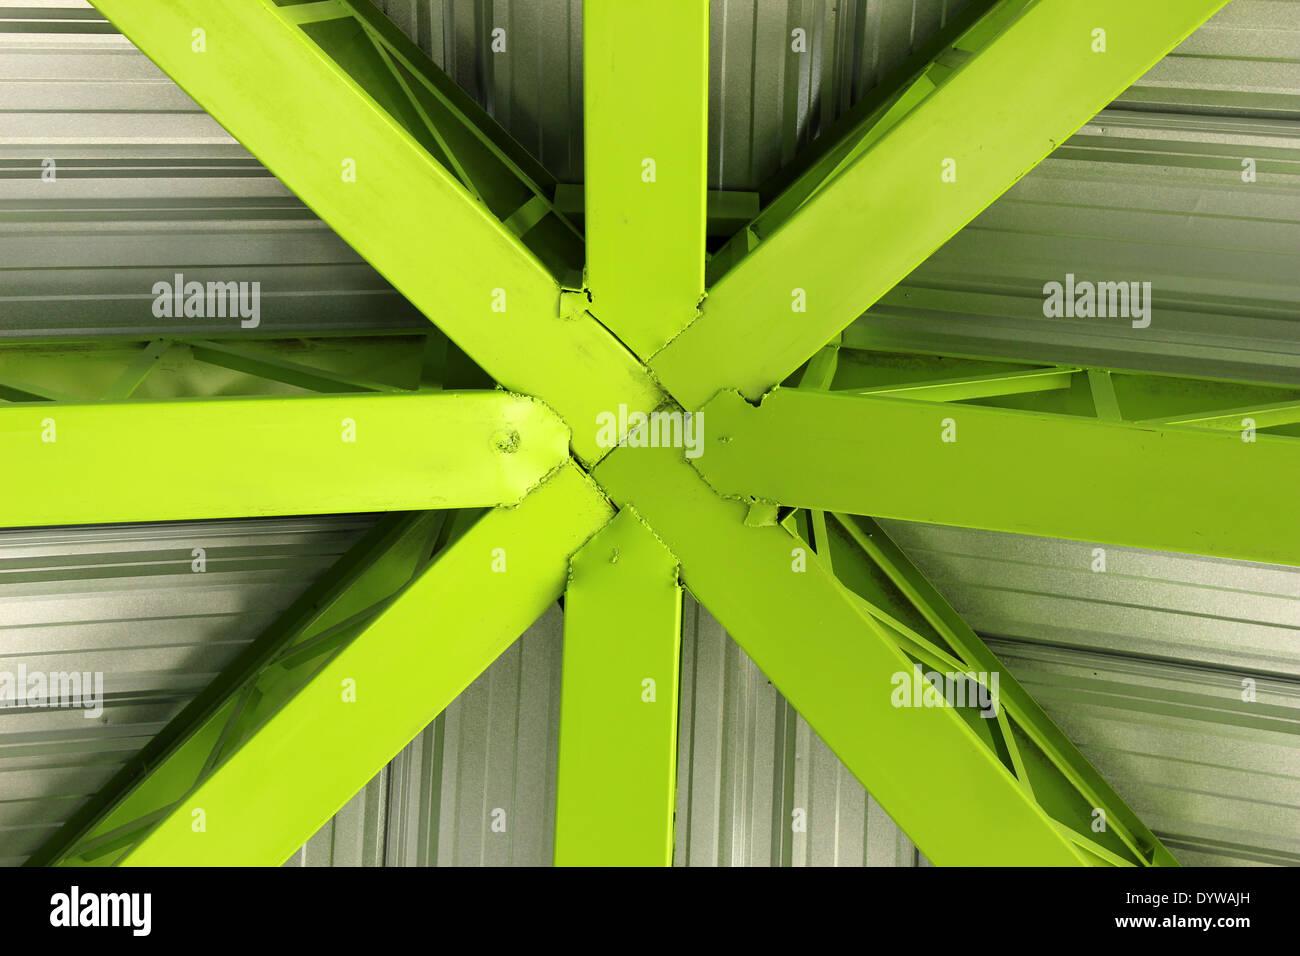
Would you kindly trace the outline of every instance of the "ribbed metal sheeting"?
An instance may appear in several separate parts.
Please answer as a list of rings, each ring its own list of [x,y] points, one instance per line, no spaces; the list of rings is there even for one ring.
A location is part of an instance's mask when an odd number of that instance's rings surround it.
[[[708,612],[688,596],[684,614],[675,865],[732,866],[916,866],[927,861],[849,771]]]
[[[81,708],[0,707],[0,865],[20,864],[200,691],[360,536],[373,520],[368,516],[0,530],[0,670],[9,673],[102,672],[103,715],[91,720]],[[194,571],[194,548],[204,549],[205,571]]]
[[[892,290],[846,334],[851,344],[898,350],[947,351],[1300,385],[1300,325],[1294,306],[1300,299],[1300,121],[1300,3],[1234,0],[1121,98],[1115,108],[1105,110]],[[1135,329],[1127,318],[1045,318],[1043,285],[1069,273],[1081,281],[1151,282],[1151,326]]]
[[[794,155],[967,5],[970,0],[713,0],[710,6],[710,187],[754,190]],[[563,183],[583,180],[581,36],[581,0],[380,0],[380,8],[462,87],[472,94]],[[492,53],[492,30],[505,29],[506,51]],[[794,51],[792,30],[803,30],[807,52]]]
[[[179,272],[196,281],[236,279],[263,283],[262,332],[424,326],[425,320],[367,264],[178,87],[85,3],[78,0],[0,0],[0,338],[98,335],[129,332],[137,335],[228,333],[240,327],[229,320],[187,318],[183,324],[152,316],[152,285]],[[53,182],[43,178],[45,160],[53,160]]]
[[[307,866],[550,865],[552,855],[563,617],[555,605],[287,863]],[[676,865],[917,865],[923,859],[892,821],[710,615],[687,596],[684,611],[675,861]]]
[[[886,528],[1038,702],[1185,866],[1300,864],[1300,569],[1107,547],[1104,572],[1094,572],[1093,544],[898,522],[885,522]]]
[[[1300,119],[1300,18],[1294,0],[1234,0],[1122,95],[1117,103],[1126,108],[1205,114],[1226,114],[1290,120]]]

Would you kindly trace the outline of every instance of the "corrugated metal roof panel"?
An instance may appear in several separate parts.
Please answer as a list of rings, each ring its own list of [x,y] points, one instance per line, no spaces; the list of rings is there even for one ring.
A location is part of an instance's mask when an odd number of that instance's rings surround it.
[[[1234,115],[1300,119],[1300,26],[1294,0],[1234,0],[1120,97],[1118,103],[1126,107],[1204,114],[1229,113]]]
[[[0,707],[0,864],[20,863],[173,717],[370,525],[370,516],[333,517],[0,530],[0,673],[102,672],[103,712],[90,720],[84,708]],[[193,548],[205,549],[206,571],[192,571]]]
[[[1184,865],[1300,864],[1300,569],[1185,555],[1106,547],[1104,572],[1094,572],[1092,544],[890,521],[884,526],[1039,703]]]

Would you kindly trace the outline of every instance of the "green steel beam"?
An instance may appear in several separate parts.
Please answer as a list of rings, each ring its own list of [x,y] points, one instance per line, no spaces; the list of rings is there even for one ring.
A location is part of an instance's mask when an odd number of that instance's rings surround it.
[[[883,396],[942,402],[953,402],[1061,389],[1070,387],[1073,374],[1079,370],[1068,368],[1035,369],[1022,372],[962,377],[944,380],[879,386],[854,390],[857,394]]]
[[[150,803],[158,808],[143,819],[125,811],[104,820],[105,831],[133,837],[116,861],[122,865],[277,865],[282,863],[506,649],[564,590],[570,556],[612,516],[609,504],[583,472],[571,464],[558,471],[516,507],[491,510],[406,586],[367,614],[357,633],[312,670],[306,681],[277,689],[272,705],[243,721],[238,740],[222,740],[225,727],[205,725],[186,765],[158,782]]]
[[[444,166],[562,281],[575,284],[580,278],[583,255],[582,236],[552,200],[557,183],[543,167],[370,0],[335,0],[341,16],[328,26],[305,31],[373,95]],[[282,6],[285,14],[292,15],[295,8]]]
[[[721,389],[735,389],[754,400],[786,377],[837,332],[849,324],[1222,5],[1226,0],[1170,0],[1152,4],[1105,0],[1082,4],[1069,0],[1004,0],[972,29],[972,43],[959,42],[917,81],[906,107],[875,140],[830,171],[830,178],[710,290],[700,317],[651,360],[652,371],[682,406],[696,410]],[[981,31],[981,23],[1011,11],[1012,16],[993,31]]]
[[[1201,428],[1241,432],[1247,419],[1251,422],[1250,427],[1259,429],[1300,423],[1300,402],[1281,402],[1242,407],[1226,410],[1215,410],[1170,416],[1158,419],[1142,420],[1139,424],[1150,425],[1180,425]]]
[[[49,401],[73,403],[134,398],[157,400],[184,398],[285,395],[283,384],[321,393],[371,392],[409,392],[431,387],[460,388],[475,387],[452,376],[442,381],[445,361],[429,362],[430,353],[442,360],[448,344],[445,336],[428,324],[399,336],[362,334],[296,337],[213,339],[193,336],[77,342],[11,343],[0,344],[0,362],[4,382],[22,382],[25,392],[0,395],[14,401]],[[481,372],[477,378],[485,389],[495,385]]]
[[[847,163],[876,139],[917,95],[917,80],[936,66],[935,61],[972,29],[999,0],[973,0],[965,8],[949,16],[945,25],[930,39],[917,47],[907,59],[831,124],[829,128],[820,132],[760,187],[761,208],[735,229],[729,241],[712,255],[707,263],[706,284],[711,287],[755,245],[768,236]],[[787,149],[794,151],[789,139],[808,135],[808,131],[787,131]],[[996,30],[996,17],[983,20],[985,27]]]
[[[42,402],[57,402],[67,400],[67,396],[62,393],[54,391],[45,386],[28,383],[10,378],[0,381],[0,400],[13,403]]]
[[[587,276],[595,315],[639,356],[649,357],[693,320],[704,291],[706,211],[708,52],[709,10],[708,0],[586,0],[583,5],[583,47]]]
[[[162,339],[148,341],[141,351],[106,390],[102,397],[109,400],[124,400],[130,398],[145,379],[172,346],[170,341]]]
[[[272,381],[277,381],[310,391],[325,393],[377,392],[399,392],[404,390],[394,386],[328,371],[247,349],[216,342],[200,340],[191,344],[191,352],[197,360]]]
[[[307,681],[326,653],[337,650],[341,641],[353,639],[373,615],[422,569],[450,532],[452,512],[388,513],[242,652],[236,659],[33,855],[27,865],[99,865],[116,859],[142,835],[144,828],[194,782],[201,768],[235,742],[257,714],[268,712],[285,693]]]
[[[619,505],[634,507],[679,558],[684,581],[921,850],[939,865],[1081,865],[1096,860],[1078,846],[1027,792],[955,706],[895,707],[891,701],[896,675],[913,676],[916,666],[873,616],[817,560],[800,561],[800,540],[778,525],[746,526],[746,503],[719,497],[674,449],[619,448],[595,468],[595,477]]]
[[[681,595],[675,558],[633,512],[624,509],[574,556],[565,598],[564,643],[556,806],[554,860],[557,865],[670,866],[676,798],[676,744],[680,655]]]
[[[24,526],[492,506],[517,502],[545,476],[567,460],[568,431],[551,410],[533,399],[496,391],[385,395],[364,394],[280,399],[245,398],[80,404],[15,404],[0,408],[0,528]]]
[[[399,108],[379,76],[391,81],[394,73],[377,56],[363,68],[346,57],[359,56],[355,42],[336,49],[353,72],[338,63],[283,11],[266,0],[163,0],[145,5],[131,0],[98,0],[96,6],[134,43],[505,388],[541,398],[574,426],[574,451],[585,461],[595,461],[608,450],[596,443],[596,416],[621,403],[649,412],[663,397],[641,364],[586,312],[586,296],[563,292],[548,268],[412,132],[365,89],[355,76],[366,76],[391,109]],[[204,48],[196,51],[200,29]]]
[[[1124,420],[1111,372],[1107,370],[1089,369],[1087,373],[1090,392],[1093,399],[1095,415],[1098,419],[1115,422]]]
[[[704,410],[711,440],[695,463],[710,485],[724,495],[750,496],[792,506],[1300,566],[1300,511],[1269,506],[1285,499],[1300,467],[1300,439],[1269,435],[1247,436],[1192,427],[1109,422],[1082,417],[971,405],[942,404],[884,397],[777,389],[753,407],[735,393],[720,393]]]
[[[1014,773],[1033,792],[1035,800],[1098,855],[1130,865],[1177,865],[1177,861],[1099,774],[905,554],[876,522],[865,517],[835,514],[817,549],[834,555],[835,575],[867,602],[870,612],[908,643],[936,647],[941,651],[938,659],[925,659],[920,653],[911,655],[940,670],[999,674],[998,696],[1002,709],[998,722]],[[1095,825],[1104,819],[1104,829]]]

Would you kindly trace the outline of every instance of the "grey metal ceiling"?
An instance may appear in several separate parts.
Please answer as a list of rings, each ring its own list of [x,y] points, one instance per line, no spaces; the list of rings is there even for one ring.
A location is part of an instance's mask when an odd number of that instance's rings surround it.
[[[850,330],[857,343],[1300,382],[1296,276],[1300,2],[1237,0],[926,263]],[[1076,543],[893,523],[889,530],[1184,863],[1300,863],[1299,586],[1295,570],[1116,549],[1105,575],[1089,573]],[[265,331],[422,327],[424,319],[166,78],[79,0],[0,0],[0,337],[162,332],[147,306],[157,273],[235,264],[263,278]],[[366,517],[0,532],[0,662],[103,664],[112,675],[104,724],[70,712],[0,712],[0,862],[19,861],[174,713],[365,527]],[[684,641],[677,863],[695,864],[917,865],[925,860],[706,612],[688,604]],[[289,862],[400,865],[549,862],[562,617],[554,608]],[[714,187],[755,188],[965,3],[940,0],[713,0],[709,177]],[[387,0],[386,12],[563,180],[581,180],[580,0]],[[1065,271],[1151,278],[1158,308],[1146,336],[1085,322],[1048,324],[1039,311],[1042,283]],[[230,557],[201,576],[183,572],[196,534]],[[484,50],[487,23],[506,25],[513,39],[509,57]],[[46,156],[61,164],[57,194],[28,174]],[[809,29],[811,57],[787,56],[791,26]],[[1258,158],[1259,182],[1240,183],[1240,158]],[[1240,679],[1258,680],[1259,704],[1239,701]],[[793,809],[809,812],[808,833],[789,831]],[[508,812],[505,835],[487,827],[495,807]]]

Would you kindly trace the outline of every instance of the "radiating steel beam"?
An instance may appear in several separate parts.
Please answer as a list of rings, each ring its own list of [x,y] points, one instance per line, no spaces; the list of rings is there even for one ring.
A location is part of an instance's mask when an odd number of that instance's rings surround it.
[[[708,53],[709,7],[707,0],[587,0],[583,5],[583,50],[587,267],[587,282],[593,297],[593,313],[639,356],[649,357],[694,319],[704,290],[706,211]]]
[[[500,391],[286,398],[245,398],[80,404],[37,403],[0,406],[0,527],[471,507],[514,503],[567,458],[568,432],[562,422],[541,402]]]
[[[889,128],[828,173],[830,178],[710,290],[700,317],[652,359],[651,368],[670,393],[688,409],[699,408],[720,389],[735,389],[754,400],[783,379],[993,201],[1215,11],[1226,0],[1171,0],[1157,4],[1102,0],[1081,5],[1070,0],[1003,0],[950,49],[911,87],[905,106],[881,119]],[[980,29],[989,18],[1003,17],[1012,15],[994,31]]]
[[[633,512],[624,509],[574,556],[566,590],[554,855],[556,865],[666,866],[672,862],[676,781],[678,699],[682,599],[675,558]]]
[[[490,511],[397,593],[340,626],[355,630],[322,662],[302,663],[296,649],[286,660],[309,673],[305,681],[283,680],[272,689],[273,707],[263,706],[260,684],[249,685],[247,706],[260,707],[256,715],[237,722],[208,721],[165,776],[150,776],[138,785],[150,796],[114,812],[91,837],[91,842],[116,834],[128,844],[116,848],[115,861],[123,865],[277,865],[283,862],[506,649],[561,593],[567,577],[569,557],[612,516],[610,506],[582,470],[570,465],[557,472],[518,506]]]
[[[943,404],[884,397],[777,389],[755,407],[734,393],[722,393],[704,408],[711,438],[696,465],[713,488],[726,495],[751,496],[793,506],[1256,561],[1300,565],[1300,510],[1268,506],[1286,498],[1300,468],[1300,439],[1169,425],[1144,425],[982,406]]]
[[[585,460],[597,460],[607,450],[596,443],[595,417],[621,403],[647,412],[663,400],[660,391],[635,358],[586,312],[586,295],[562,292],[557,279],[491,209],[488,197],[476,198],[452,170],[436,159],[416,124],[424,124],[404,91],[393,92],[394,69],[384,61],[362,28],[332,21],[300,25],[268,0],[173,0],[144,6],[131,0],[98,0],[96,7],[427,316],[504,387],[541,398],[574,426],[574,451]],[[316,42],[339,41],[334,58]],[[407,85],[420,81],[406,70]],[[495,165],[500,156],[484,147]]]
[[[595,477],[620,505],[635,507],[680,560],[683,580],[922,851],[935,863],[951,865],[1079,865],[1096,861],[1067,836],[1028,793],[954,706],[895,707],[891,700],[898,674],[910,678],[916,667],[872,615],[816,560],[800,553],[801,541],[778,525],[746,526],[746,503],[719,497],[684,460],[679,449],[619,448],[595,468]]]

